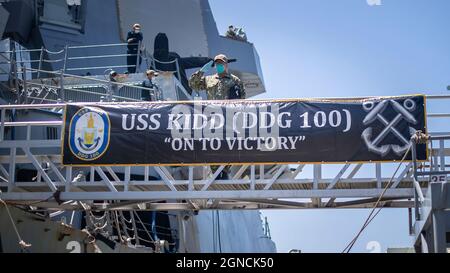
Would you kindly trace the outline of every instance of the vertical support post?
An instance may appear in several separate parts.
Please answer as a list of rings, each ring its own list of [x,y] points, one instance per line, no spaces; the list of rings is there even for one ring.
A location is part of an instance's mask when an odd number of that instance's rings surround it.
[[[64,84],[64,82],[63,84],[64,80],[64,74],[63,70],[61,70],[60,77],[60,98],[64,103],[65,99]]]
[[[124,191],[127,192],[129,191],[130,173],[131,173],[131,166],[126,166],[125,169],[124,186]]]
[[[416,142],[414,141],[412,141],[411,145],[411,149],[413,168],[413,176],[416,182],[417,180],[418,182],[417,167],[417,161]],[[414,186],[414,201],[415,213],[415,217],[416,221],[419,221],[420,219],[419,203],[417,190]]]
[[[148,177],[149,179],[149,166],[145,166],[144,169],[144,177],[145,175],[144,180],[145,182],[149,182]]]
[[[66,192],[70,192],[71,188],[72,178],[72,167],[70,166],[66,166],[66,183],[65,190]]]
[[[113,100],[114,92],[113,90],[119,90],[116,88],[117,86],[114,82],[110,80],[110,84],[106,85],[107,90],[106,99],[107,102],[111,102]]]
[[[4,139],[4,135],[5,127],[4,125],[5,121],[6,109],[2,108],[4,109],[1,109],[0,118],[1,119],[0,122],[0,141],[3,141]]]
[[[444,149],[445,143],[443,139],[442,139],[440,140],[439,141],[439,151],[440,165],[440,169],[441,171],[445,171],[445,158]]]
[[[15,45],[16,44],[12,43],[13,47],[12,52],[12,57],[10,61],[11,61],[13,70],[14,72],[14,79],[15,87],[17,94],[17,103],[20,104],[21,104],[21,99],[18,79],[19,81],[18,75],[18,71],[16,59],[16,50]]]
[[[260,180],[262,183],[265,178],[265,174],[264,165],[260,164],[262,165],[259,165],[259,170]]]
[[[189,171],[188,176],[188,191],[192,191],[194,190],[194,186],[193,169],[194,167],[193,166],[189,166],[188,173]]]
[[[12,192],[14,188],[15,184],[15,176],[16,160],[16,156],[17,148],[15,147],[11,147],[13,148],[10,148],[9,171],[8,191],[8,192]]]
[[[22,61],[22,74],[23,88],[24,104],[27,104],[28,102],[27,84],[26,77],[27,71],[26,66]]]
[[[139,63],[140,57],[141,45],[141,41],[139,41],[138,44],[138,49],[136,55],[136,62],[135,73],[139,73],[140,67]]]
[[[251,179],[250,183],[251,181],[250,188],[251,190],[255,190],[255,165],[251,165]]]
[[[430,140],[430,171],[433,171],[434,169],[434,153],[433,140]]]
[[[67,99],[65,97],[64,84],[64,75],[66,71],[67,66],[68,54],[68,49],[69,49],[67,45],[66,44],[64,51],[64,57],[63,66],[61,70],[60,79],[60,85],[61,99],[63,102]]]
[[[90,167],[90,182],[92,183],[94,182],[95,174],[95,169],[94,167]]]
[[[29,140],[27,141],[31,140],[31,125],[27,125],[26,128],[27,129],[26,132],[26,140]]]
[[[445,212],[441,209],[437,209],[439,210],[433,210],[432,215],[433,234],[434,246],[434,253],[445,253],[447,252],[446,241],[446,223]]]
[[[67,66],[68,56],[68,52],[69,48],[66,44],[65,46],[64,53],[64,60],[63,64],[62,73],[66,73]]]
[[[414,235],[414,228],[412,220],[412,208],[408,208],[408,220],[409,234],[410,236]],[[408,200],[410,200],[409,198]]]
[[[319,183],[322,178],[322,165],[320,164],[317,164],[313,165],[313,188],[314,190],[318,189],[318,185]],[[312,198],[312,203],[315,204],[316,207],[320,207],[322,206],[322,202],[321,198]]]
[[[319,182],[322,178],[322,173],[321,164],[316,164],[314,165],[313,166],[313,189],[318,189],[318,186]]]
[[[382,186],[381,173],[381,163],[375,163],[376,173],[377,185],[377,187],[379,190]]]
[[[438,171],[439,169],[439,160],[438,162],[439,157],[439,153],[440,152],[436,151],[432,153],[433,161],[433,171]],[[431,140],[431,143],[433,143],[433,140]]]
[[[37,74],[36,78],[40,78],[40,74],[42,69],[43,58],[44,54],[44,47],[42,46],[41,48],[39,61]]]

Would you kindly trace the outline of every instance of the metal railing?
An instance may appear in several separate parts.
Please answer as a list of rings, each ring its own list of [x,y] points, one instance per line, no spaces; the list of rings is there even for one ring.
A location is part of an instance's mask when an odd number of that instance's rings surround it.
[[[58,51],[51,51],[45,48],[35,49],[22,49],[16,50],[14,45],[12,50],[0,52],[0,64],[10,64],[10,71],[0,72],[9,74],[10,86],[14,85],[13,89],[17,97],[16,103],[20,104],[35,103],[43,103],[79,101],[137,101],[142,99],[138,93],[145,89],[161,99],[161,90],[149,89],[141,86],[137,87],[140,83],[125,84],[86,76],[75,75],[69,72],[78,73],[84,72],[99,75],[117,68],[129,68],[135,65],[123,64],[125,57],[136,57],[136,72],[139,73],[140,65],[139,59],[144,60],[147,68],[152,68],[158,71],[159,65],[173,65],[174,70],[166,71],[176,75],[175,86],[176,98],[172,97],[171,99],[191,99],[191,96],[180,82],[181,78],[180,67],[177,59],[167,62],[157,60],[144,49],[137,54],[121,53],[110,54],[103,51],[99,54],[86,54],[86,50],[92,53],[101,49],[108,48],[118,51],[128,43],[119,43],[115,44],[109,44],[74,46],[67,46]],[[65,80],[69,77],[95,83],[81,86],[65,86]],[[39,59],[16,58],[17,53],[39,53]],[[87,66],[86,61],[96,63],[102,60],[111,60],[108,65]],[[48,78],[53,79],[58,82],[58,86],[51,84],[46,84],[35,80]],[[132,44],[140,48],[141,44]],[[27,74],[31,74],[31,78],[27,79]],[[112,89],[116,89],[116,95]],[[83,65],[77,62],[82,61]],[[66,93],[71,94],[66,97]]]
[[[41,70],[45,64],[50,64],[53,68],[50,72],[58,72],[62,73],[80,71],[92,73],[99,70],[136,67],[136,73],[140,73],[140,59],[145,60],[147,68],[156,68],[158,64],[175,64],[175,70],[169,71],[175,73],[180,80],[180,67],[177,59],[167,62],[155,59],[146,49],[141,50],[141,42],[136,44],[120,43],[74,46],[66,46],[62,49],[58,51],[51,51],[43,47],[39,49],[28,49],[0,51],[0,56],[10,55],[8,59],[6,56],[6,60],[0,60],[0,64],[9,64],[14,65],[15,59],[13,56],[17,53],[35,53],[39,52],[39,59],[21,60],[17,62],[23,65],[26,64],[36,64],[37,70],[32,72],[37,78],[41,78]],[[114,53],[106,54],[100,53],[100,49],[111,48],[113,52],[125,51],[123,48],[130,45],[139,48],[138,53]],[[103,65],[89,66],[77,65],[77,61],[85,61],[87,60],[94,62],[110,60],[113,62],[108,65]],[[136,57],[135,61],[136,65],[125,64],[125,57]],[[89,50],[95,54],[88,55]],[[13,66],[10,71],[14,71]],[[18,72],[20,75],[22,72]]]
[[[133,210],[127,211],[119,210],[97,211],[95,216],[92,210],[89,209],[85,211],[86,213],[86,226],[91,234],[99,234],[119,243],[124,243],[142,247],[149,247],[156,252],[176,252],[178,249],[178,229],[170,227],[166,227],[157,225],[154,218],[157,213],[169,216],[171,215],[169,213],[161,212],[153,212],[153,219],[152,223],[147,223],[140,217],[138,212]],[[158,238],[164,238],[168,239],[167,242]],[[109,202],[113,205],[114,205],[114,202]]]
[[[121,82],[110,80],[107,74],[103,80],[100,76],[79,76],[77,75],[30,68],[22,68],[27,71],[44,73],[58,77],[35,80],[24,80],[15,81],[17,86],[17,103],[24,104],[74,102],[90,102],[113,101],[142,101],[141,92],[145,90],[154,96],[152,97],[159,100],[163,100],[163,92],[169,90],[164,90],[156,85],[154,88],[148,88],[140,85],[144,78],[142,77],[140,81],[132,80],[128,82]],[[177,79],[172,76],[165,80],[174,80],[174,88],[173,93],[176,93],[176,98],[171,99],[189,100],[191,97]]]
[[[421,188],[419,181],[440,182],[447,182],[447,176],[450,175],[450,133],[445,133],[441,132],[432,134],[421,139],[418,137],[413,137],[411,147],[413,170],[413,180],[415,188],[415,193],[414,197],[415,203],[415,217],[416,221],[422,220],[420,208],[425,200],[424,194]],[[425,144],[430,146],[431,153],[426,162],[418,162],[417,157],[416,146],[420,144]],[[450,117],[450,114],[432,114],[432,117]]]

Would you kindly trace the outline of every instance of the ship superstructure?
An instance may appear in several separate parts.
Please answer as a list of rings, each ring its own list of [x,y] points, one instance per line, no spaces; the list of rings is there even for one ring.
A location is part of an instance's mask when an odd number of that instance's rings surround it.
[[[64,102],[108,102],[141,101],[146,68],[159,70],[160,76],[154,81],[158,89],[145,90],[160,95],[160,99],[169,101],[199,99],[205,96],[202,92],[194,93],[189,88],[186,77],[196,68],[199,61],[207,60],[219,52],[228,54],[238,60],[231,65],[232,72],[243,78],[249,97],[266,91],[256,49],[250,42],[231,40],[218,34],[208,1],[80,1],[78,5],[70,6],[64,1],[47,0],[43,1],[3,1],[0,6],[2,26],[1,57],[2,105],[32,105],[33,109],[2,111],[2,122],[21,122],[25,127],[2,126],[2,141],[39,141],[38,150],[30,146],[30,153],[38,151],[51,161],[58,145],[50,147],[61,138],[61,129],[56,123],[62,119]],[[18,227],[31,244],[29,251],[40,252],[99,251],[196,252],[274,252],[276,247],[265,230],[259,211],[235,211],[231,213],[215,210],[202,211],[166,206],[171,200],[163,197],[150,205],[157,207],[143,209],[146,203],[132,202],[118,205],[119,210],[107,211],[92,208],[106,201],[64,202],[69,206],[77,204],[85,208],[80,210],[55,210],[39,206],[26,207],[30,214],[11,208],[12,214],[26,223]],[[142,168],[124,169],[115,167],[99,170],[64,169],[59,165],[48,162],[40,156],[32,155],[32,161],[27,163],[18,161],[6,168],[17,183],[27,181],[38,184],[61,179],[61,172],[72,172],[65,181],[86,183],[129,176],[131,180],[156,181],[168,177],[182,178],[189,174],[188,168]],[[144,40],[140,46],[145,50],[131,57],[142,59],[135,73],[128,73],[126,34],[134,22],[139,22],[143,28]],[[21,251],[9,225],[2,225],[2,251],[12,252]],[[43,227],[51,237],[60,234],[61,239],[50,245],[40,243],[42,229],[31,230],[35,218],[41,218]],[[209,169],[197,168],[193,171],[195,178],[211,176]],[[112,82],[109,74],[115,70],[120,76],[118,82]],[[15,154],[9,154],[9,158],[22,157],[24,151],[14,150]],[[47,163],[53,170],[37,171]],[[17,188],[2,188],[2,191],[16,192]],[[16,20],[19,14],[25,16],[27,20]],[[69,191],[86,191],[76,186]],[[96,245],[81,243],[97,241]],[[152,16],[147,15],[143,10],[149,10]],[[129,188],[142,188],[138,184]],[[52,190],[61,188],[55,184]],[[2,223],[7,223],[9,219],[2,219]],[[40,129],[34,126],[41,122]],[[51,103],[56,107],[45,107]]]

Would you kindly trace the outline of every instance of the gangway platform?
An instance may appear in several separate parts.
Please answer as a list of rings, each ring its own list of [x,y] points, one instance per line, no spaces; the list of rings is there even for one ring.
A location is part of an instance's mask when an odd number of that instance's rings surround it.
[[[91,166],[75,167],[62,165],[61,150],[61,132],[62,120],[60,114],[65,106],[65,103],[48,104],[1,105],[0,148],[0,198],[11,203],[24,204],[55,210],[72,210],[90,206],[97,210],[123,209],[162,210],[240,209],[365,208],[373,206],[391,178],[395,162],[389,163],[305,164],[277,164],[269,165],[247,164],[231,167],[230,177],[226,179],[218,179],[220,173],[226,166],[221,166],[213,172],[209,172],[207,167],[197,166]],[[419,190],[426,194],[430,177],[421,176],[414,182],[414,167],[438,169],[446,168],[450,151],[447,141],[439,140],[428,144],[431,152],[428,160],[415,165],[411,162],[404,162],[398,174],[391,182],[379,206],[390,207],[410,208],[414,207],[415,192]],[[20,140],[9,140],[5,138],[5,132],[13,128],[25,132],[25,138]],[[29,120],[9,120],[10,112],[28,112],[36,113],[25,117],[33,117]],[[436,113],[428,113],[427,118],[448,118],[450,114]],[[449,96],[427,96],[428,100],[446,100]],[[23,174],[23,169],[33,170],[36,176],[32,177]],[[111,200],[116,202],[97,204],[91,200]],[[449,135],[444,132],[429,132],[430,136]],[[41,113],[54,113],[54,119],[50,120]],[[150,177],[150,173],[156,173],[161,178],[153,181]]]

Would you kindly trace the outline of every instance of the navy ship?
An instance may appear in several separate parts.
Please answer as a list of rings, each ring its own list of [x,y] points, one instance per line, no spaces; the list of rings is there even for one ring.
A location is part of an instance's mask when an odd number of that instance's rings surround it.
[[[51,124],[62,119],[62,109],[53,106],[67,102],[102,102],[141,101],[146,69],[152,69],[160,73],[154,80],[158,88],[146,90],[158,94],[158,99],[171,101],[201,99],[206,96],[204,91],[192,91],[187,83],[189,76],[217,54],[225,54],[231,58],[230,71],[242,79],[248,98],[266,92],[258,54],[254,44],[242,37],[228,37],[219,33],[208,0],[15,0],[0,2],[0,104],[19,108],[1,113],[2,122],[11,122],[24,125],[20,127],[2,127],[2,140],[23,141],[45,140],[39,148],[34,148],[30,161],[22,159],[28,155],[10,148],[0,147],[1,156],[14,160],[13,164],[3,161],[0,170],[8,169],[8,177],[2,172],[1,179],[14,182],[7,185],[0,182],[0,191],[22,193],[24,188],[12,187],[12,183],[31,186],[26,192],[39,192],[36,186],[49,181],[71,182],[67,180],[86,182],[86,187],[66,187],[68,191],[87,192],[89,181],[112,180],[129,176],[147,181],[160,180],[167,176],[182,180],[191,174],[195,179],[212,175],[209,167],[196,167],[189,170],[183,167],[160,169],[150,167],[134,168],[128,172],[115,166],[107,170],[83,171],[57,165],[58,146],[47,147],[45,143],[61,141],[61,128]],[[46,200],[36,202],[0,203],[0,252],[242,252],[276,252],[276,246],[271,239],[267,221],[258,210],[216,210],[209,200],[185,200],[195,207],[210,207],[210,210],[180,210],[165,198],[149,204],[130,201],[129,207],[122,202],[113,209],[103,210],[102,205],[108,203],[114,207],[114,201],[104,200],[99,195],[98,200],[70,201],[61,202],[57,209]],[[127,49],[127,34],[135,23],[139,23],[144,38],[137,43],[138,53]],[[231,175],[245,175],[245,168],[231,168]],[[31,109],[21,110],[20,105],[34,105]],[[40,123],[44,125],[38,128],[31,127]],[[138,188],[144,186],[129,185]],[[65,176],[61,176],[64,168]]]

